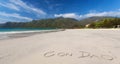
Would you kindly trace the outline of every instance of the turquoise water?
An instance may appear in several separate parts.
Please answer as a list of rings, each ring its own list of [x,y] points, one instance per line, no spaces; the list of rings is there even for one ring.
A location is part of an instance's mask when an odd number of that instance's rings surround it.
[[[0,32],[5,32],[18,31],[25,31],[38,30],[53,30],[50,28],[45,29],[43,28],[0,28]]]
[[[0,28],[0,40],[3,39],[10,38],[9,35],[10,34],[25,33],[38,32],[47,31],[45,30],[49,31],[47,30],[52,30],[54,29],[46,28],[48,29],[38,28]]]

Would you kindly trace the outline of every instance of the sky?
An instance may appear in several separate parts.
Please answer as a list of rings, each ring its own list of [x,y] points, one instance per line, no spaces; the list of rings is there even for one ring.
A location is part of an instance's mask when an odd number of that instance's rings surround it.
[[[120,0],[0,0],[0,23],[9,22],[7,21],[23,22],[35,20],[39,19],[54,18],[59,17],[70,18],[74,18],[79,20],[81,19],[90,17],[95,16],[107,16],[120,17]]]

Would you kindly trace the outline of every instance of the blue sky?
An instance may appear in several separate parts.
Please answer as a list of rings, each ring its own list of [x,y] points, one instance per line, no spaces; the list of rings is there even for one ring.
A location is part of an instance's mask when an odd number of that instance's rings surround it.
[[[22,22],[26,21],[30,21],[35,19],[52,18],[60,17],[69,18],[81,19],[94,16],[112,16],[117,17],[115,16],[119,17],[120,15],[120,0],[0,0],[0,23],[3,23],[9,21],[15,21],[19,22],[22,21]]]

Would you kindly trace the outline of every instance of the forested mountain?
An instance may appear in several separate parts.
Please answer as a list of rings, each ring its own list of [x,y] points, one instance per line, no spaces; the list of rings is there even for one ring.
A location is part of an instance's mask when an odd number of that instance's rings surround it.
[[[82,27],[79,22],[78,20],[70,18],[63,18],[59,17],[61,18],[48,19],[36,20],[34,20],[30,22],[8,22],[2,25],[1,27],[8,28],[81,28]]]
[[[86,27],[84,26],[88,24],[91,25],[87,28],[112,28],[117,25],[120,25],[120,18],[110,17],[92,17],[84,19],[79,21],[75,19],[71,18],[65,18],[59,17],[61,18],[55,18],[47,19],[35,20],[28,22],[9,22],[2,24],[0,24],[0,27],[3,28],[83,28]]]

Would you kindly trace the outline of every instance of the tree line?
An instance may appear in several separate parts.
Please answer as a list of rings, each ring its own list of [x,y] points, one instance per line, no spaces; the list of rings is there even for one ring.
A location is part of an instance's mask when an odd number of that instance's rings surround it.
[[[117,25],[120,25],[120,18],[106,18],[102,20],[97,22],[93,22],[89,24],[88,28],[117,28]]]

